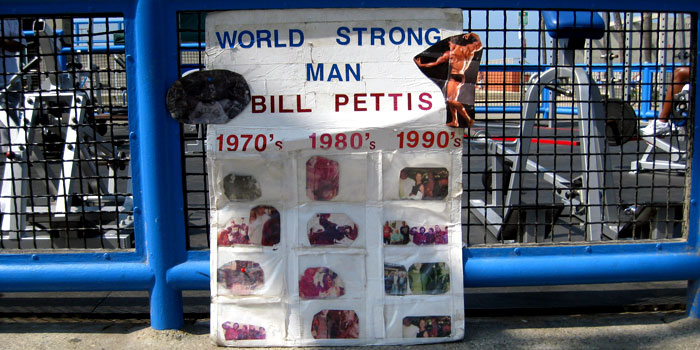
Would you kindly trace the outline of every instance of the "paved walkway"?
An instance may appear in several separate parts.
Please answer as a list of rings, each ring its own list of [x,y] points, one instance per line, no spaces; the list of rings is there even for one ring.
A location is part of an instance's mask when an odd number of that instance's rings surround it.
[[[661,349],[665,350],[686,349],[700,349],[700,320],[686,318],[682,311],[663,312],[553,316],[503,317],[469,317],[466,323],[467,335],[465,340],[453,343],[400,348],[427,350],[438,349],[577,349]],[[60,319],[22,318],[0,318],[0,348],[6,350],[46,350],[65,349],[139,350],[218,349],[209,341],[209,323],[207,319],[189,320],[183,331],[155,331],[148,326],[147,320],[130,319],[120,320]],[[400,349],[394,345],[375,349]]]
[[[425,350],[452,349],[655,349],[665,350],[688,349],[700,349],[700,320],[686,318],[684,311],[686,281],[671,282],[633,283],[618,284],[503,288],[466,288],[465,293],[467,319],[465,340],[452,343],[404,348]],[[148,326],[148,295],[144,292],[38,293],[4,293],[0,298],[0,350],[15,350],[96,349],[101,350],[217,349],[209,340],[209,291],[189,291],[184,293],[185,299],[186,324],[182,331],[155,331]],[[404,349],[395,346],[378,349]]]

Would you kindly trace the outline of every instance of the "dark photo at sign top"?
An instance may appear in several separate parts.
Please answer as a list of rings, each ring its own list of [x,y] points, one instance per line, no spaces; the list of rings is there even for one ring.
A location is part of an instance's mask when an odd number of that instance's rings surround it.
[[[223,124],[228,122],[238,115],[249,103],[251,99],[249,87],[242,75],[226,70],[207,70],[190,73],[177,80],[170,88],[167,95],[167,108],[171,116],[179,122],[187,124]]]
[[[483,47],[478,35],[471,33],[466,33],[452,36],[444,39],[417,55],[413,60],[423,73],[441,88],[447,105],[447,112],[446,125],[450,127],[471,127],[474,122],[475,112],[474,108],[475,98],[475,88]]]

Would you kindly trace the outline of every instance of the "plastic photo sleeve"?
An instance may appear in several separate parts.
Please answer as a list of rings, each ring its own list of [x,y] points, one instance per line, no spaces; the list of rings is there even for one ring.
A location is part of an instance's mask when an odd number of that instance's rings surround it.
[[[452,197],[450,192],[452,179],[450,172],[452,165],[452,159],[450,153],[442,152],[402,153],[394,152],[385,152],[382,160],[383,196],[385,200],[408,200],[443,201]]]
[[[242,245],[252,245],[273,246],[279,243],[281,235],[281,216],[279,210],[273,205],[240,205],[230,206],[220,209],[217,213],[218,218],[217,229],[217,245],[220,247],[226,247]]]
[[[260,326],[256,325],[248,324],[241,325],[237,322],[225,321],[221,326],[224,332],[224,338],[226,341],[245,340],[259,340],[266,339],[266,330],[264,326]]]
[[[307,225],[307,237],[311,246],[326,246],[331,245],[344,246],[348,246],[352,244],[358,236],[358,225],[351,220],[347,215],[336,213],[320,213],[314,215]]]
[[[441,200],[445,199],[448,193],[449,181],[449,171],[445,168],[431,168],[423,167],[417,168],[411,167],[407,167],[400,170],[399,177],[399,186],[398,190],[399,194],[399,199],[420,200]]]
[[[309,267],[304,270],[299,280],[299,295],[301,299],[337,298],[343,296],[345,293],[344,283],[337,273],[326,267]]]
[[[413,246],[444,246],[451,242],[450,234],[457,231],[455,224],[450,223],[448,207],[448,202],[395,202],[384,206],[382,232],[383,245],[400,247]]]
[[[264,271],[258,263],[252,261],[242,260],[236,260],[226,263],[217,269],[217,282],[226,288],[226,290],[236,295],[247,295],[261,288],[264,284],[265,280]]]
[[[419,338],[445,338],[458,337],[463,331],[463,319],[457,320],[449,298],[444,298],[444,300],[419,303],[405,304],[390,304],[385,306],[385,311],[386,335],[387,339],[403,339],[407,340]],[[431,340],[425,339],[425,342],[431,342]],[[435,339],[432,341],[439,341],[439,339]]]
[[[420,338],[449,337],[451,334],[451,316],[432,315],[434,316],[408,316],[403,318],[402,323],[402,338]]]
[[[365,244],[366,206],[359,204],[335,203],[308,203],[299,207],[298,214],[298,220],[299,232],[298,241],[301,246],[324,248],[363,247]]]
[[[448,243],[448,225],[409,226],[405,221],[386,221],[383,227],[383,240],[385,245],[405,245],[411,242],[416,245],[443,245]]]
[[[306,194],[307,198],[312,200],[327,201],[331,200],[338,195],[339,189],[340,167],[337,161],[321,156],[312,156],[307,160],[305,165],[306,173]]]
[[[284,190],[285,167],[283,161],[277,158],[267,159],[242,156],[234,159],[219,159],[214,167],[214,194],[217,208],[221,208],[230,202],[242,202],[278,200],[288,192]]]
[[[307,152],[302,152],[298,159],[297,167],[299,187],[299,200],[303,202],[316,201],[352,201],[356,202],[365,200],[367,191],[366,185],[367,181],[367,154],[363,153],[336,155],[319,155]]]
[[[299,298],[303,300],[324,299],[355,299],[364,298],[366,286],[364,255],[340,253],[332,254],[319,254],[313,251],[308,254],[299,256],[299,264],[297,285]]]
[[[313,315],[311,326],[311,334],[314,339],[355,339],[359,338],[360,329],[359,326],[359,319],[355,311],[351,310],[334,310],[324,309]]]
[[[217,291],[217,295],[234,297],[241,296],[259,295],[272,296],[281,296],[284,292],[284,277],[285,271],[282,262],[282,255],[278,252],[258,252],[254,253],[250,252],[235,252],[219,250],[218,257],[219,264],[216,271]]]
[[[384,286],[385,294],[390,295],[434,295],[447,293],[450,289],[450,274],[449,267],[443,262],[417,262],[407,267],[400,264],[385,263],[384,268]]]
[[[304,302],[301,306],[301,334],[305,345],[357,344],[357,340],[365,338],[366,325],[365,310],[366,305],[362,302],[313,301],[311,302]]]
[[[263,346],[273,344],[280,344],[286,338],[285,323],[286,317],[285,313],[286,307],[280,303],[236,305],[236,304],[219,303],[211,306],[217,309],[217,317],[211,320],[212,334],[216,334],[216,343],[220,345],[257,346]]]
[[[409,294],[409,282],[408,273],[405,267],[401,265],[395,264],[384,264],[384,286],[385,294],[390,295],[405,295]]]

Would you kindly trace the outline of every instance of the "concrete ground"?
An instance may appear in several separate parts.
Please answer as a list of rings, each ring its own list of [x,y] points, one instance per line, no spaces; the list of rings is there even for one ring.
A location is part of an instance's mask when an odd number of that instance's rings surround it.
[[[490,317],[468,317],[466,323],[467,336],[463,341],[444,344],[404,347],[411,349],[665,349],[700,349],[700,320],[686,318],[682,311],[552,316]],[[169,349],[217,349],[208,338],[209,326],[208,319],[189,320],[182,331],[156,331],[150,328],[146,320],[132,319],[113,319],[97,320],[65,318],[30,318],[22,319],[0,318],[0,348],[7,350],[100,349],[104,350],[121,349]],[[397,346],[385,346],[378,349],[397,349]]]
[[[444,344],[404,347],[412,349],[660,349],[666,350],[685,349],[700,349],[700,320],[685,317],[685,303],[686,281],[667,282],[508,288],[465,288],[466,316],[466,337],[463,341]],[[209,340],[208,291],[189,291],[184,293],[185,307],[185,326],[179,331],[155,331],[149,327],[147,294],[140,292],[66,293],[6,293],[0,296],[0,350],[101,349],[105,350],[130,349],[217,349]],[[396,345],[379,349],[399,349]]]

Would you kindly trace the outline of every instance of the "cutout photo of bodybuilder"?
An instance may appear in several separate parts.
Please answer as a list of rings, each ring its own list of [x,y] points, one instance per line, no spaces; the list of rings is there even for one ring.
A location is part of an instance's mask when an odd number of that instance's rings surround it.
[[[421,71],[425,75],[441,88],[446,101],[447,109],[446,125],[450,127],[471,127],[474,122],[475,85],[477,78],[483,47],[479,36],[473,33],[465,33],[444,39],[414,57],[414,61]]]

